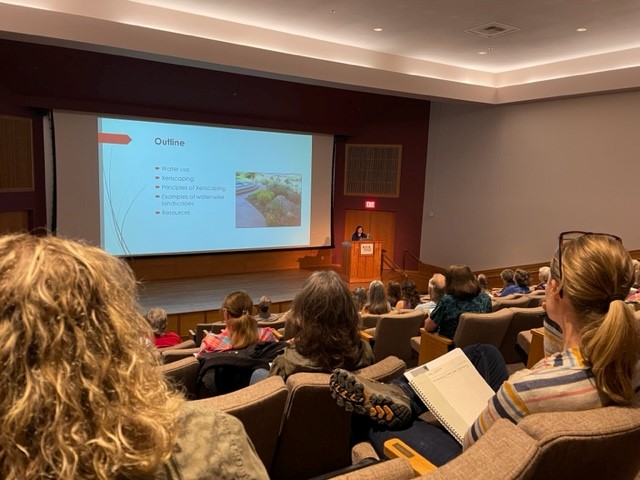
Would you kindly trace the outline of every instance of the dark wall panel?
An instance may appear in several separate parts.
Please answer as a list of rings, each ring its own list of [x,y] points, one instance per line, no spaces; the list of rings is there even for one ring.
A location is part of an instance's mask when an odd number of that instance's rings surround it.
[[[333,256],[335,263],[340,261],[340,241],[343,237],[344,209],[364,208],[364,198],[343,196],[344,143],[402,144],[403,150],[400,198],[377,198],[377,209],[398,212],[397,235],[394,257],[398,261],[403,248],[419,254],[426,159],[429,107],[428,101],[338,89],[215,71],[87,51],[5,40],[0,40],[0,61],[3,66],[3,74],[0,78],[0,113],[10,113],[20,110],[37,112],[51,108],[103,113],[131,115],[336,134],[342,136],[336,152],[334,227],[337,247]],[[35,154],[36,162],[42,162],[42,144],[38,141]]]

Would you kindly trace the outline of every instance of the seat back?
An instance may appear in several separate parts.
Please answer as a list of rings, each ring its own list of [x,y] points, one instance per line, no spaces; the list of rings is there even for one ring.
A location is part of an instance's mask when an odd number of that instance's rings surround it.
[[[365,313],[360,313],[360,329],[375,328],[378,322],[381,317],[381,315]]]
[[[200,348],[185,348],[181,349],[169,349],[161,351],[161,356],[163,364],[168,364],[185,359],[185,358],[194,357],[194,354],[198,352]]]
[[[541,305],[545,298],[545,290],[533,290],[527,295],[530,299],[530,303],[529,303],[528,307],[536,307]]]
[[[407,310],[396,313],[381,316],[376,325],[375,338],[375,343],[373,349],[374,357],[378,362],[389,356],[394,356],[399,358],[410,366],[417,364],[417,355],[411,345],[411,338],[420,335],[419,330],[423,326],[427,311],[423,310]]]
[[[215,397],[194,401],[226,412],[236,417],[241,421],[259,456],[268,471],[271,467],[282,422],[285,406],[287,402],[288,391],[282,378],[278,376],[273,376],[237,391]]]
[[[508,296],[495,298],[492,302],[492,310],[497,311],[504,308],[517,307],[528,307],[532,300],[530,296],[526,295],[519,294],[519,296],[515,297]]]
[[[195,336],[194,340],[197,347],[200,347],[205,330],[211,333],[217,334],[221,332],[226,326],[225,322],[217,322],[213,323],[200,323],[196,324],[195,331]]]
[[[494,312],[486,313],[465,312],[461,314],[453,340],[455,346],[461,348],[478,343],[490,344],[499,348],[502,343],[506,332],[509,327],[513,313],[508,309],[502,309]]]
[[[637,478],[640,473],[640,457],[638,447],[640,443],[640,402],[636,399],[635,404],[629,407],[614,406],[578,412],[558,412],[533,415],[524,418],[518,426],[538,442],[540,450],[530,468],[530,478],[591,478],[626,479]]]
[[[171,346],[165,347],[161,347],[157,348],[158,352],[162,352],[167,350],[171,350],[186,349],[193,348],[197,345],[195,343],[191,338],[190,340],[186,340],[178,344]]]
[[[175,387],[183,391],[188,398],[192,399],[196,397],[198,375],[200,367],[198,360],[192,355],[190,355],[173,362],[155,367],[164,374]]]
[[[278,330],[285,327],[286,321],[287,320],[281,317],[279,317],[274,320],[269,321],[267,320],[258,320],[257,322],[259,327],[272,328],[275,330]]]
[[[336,404],[329,389],[329,373],[297,373],[289,377],[286,383],[289,393],[285,410],[284,419],[270,475],[273,480],[290,479],[305,479],[342,468],[351,463],[352,423],[350,414]],[[367,378],[383,381],[388,381],[402,374],[406,366],[399,358],[389,357],[382,361],[363,369],[359,373]]]
[[[477,480],[559,478],[597,478],[617,480],[638,478],[640,471],[640,456],[637,451],[640,440],[640,406],[637,395],[634,404],[628,407],[614,406],[584,411],[569,412],[538,413],[527,416],[516,425],[505,419],[500,419],[470,448],[434,472],[418,478],[425,480],[433,480],[457,478],[473,478]]]
[[[544,309],[540,306],[536,307],[513,307],[508,309],[512,312],[512,317],[504,336],[503,340],[499,348],[507,364],[519,362],[522,360],[517,351],[516,348],[518,334],[522,331],[528,331],[534,328],[542,327],[543,321]]]

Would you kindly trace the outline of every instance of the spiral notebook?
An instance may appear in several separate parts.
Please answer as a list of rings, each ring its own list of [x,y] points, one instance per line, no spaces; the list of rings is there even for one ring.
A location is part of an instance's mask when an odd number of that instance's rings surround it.
[[[430,362],[405,372],[405,376],[411,386],[429,409],[445,428],[462,444],[465,433],[472,425],[494,395],[493,391],[459,347]]]

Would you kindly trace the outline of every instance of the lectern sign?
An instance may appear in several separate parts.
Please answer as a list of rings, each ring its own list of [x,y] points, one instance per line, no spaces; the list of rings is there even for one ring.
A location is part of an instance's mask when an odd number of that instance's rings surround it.
[[[360,255],[373,255],[374,253],[374,243],[363,242],[361,243],[360,244]]]

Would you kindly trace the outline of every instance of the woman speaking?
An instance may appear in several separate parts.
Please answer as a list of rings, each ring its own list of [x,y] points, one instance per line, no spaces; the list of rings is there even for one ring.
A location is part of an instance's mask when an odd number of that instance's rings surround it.
[[[358,225],[355,230],[351,237],[352,241],[357,241],[367,239],[367,234],[363,232],[363,227],[360,225]]]

